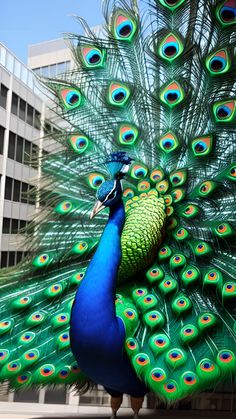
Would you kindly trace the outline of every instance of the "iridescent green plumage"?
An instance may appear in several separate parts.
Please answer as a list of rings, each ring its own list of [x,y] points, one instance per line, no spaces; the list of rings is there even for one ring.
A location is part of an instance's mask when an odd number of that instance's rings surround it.
[[[41,213],[35,216],[33,233],[29,240],[31,255],[15,269],[3,273],[1,278],[0,381],[9,380],[12,388],[23,388],[29,385],[76,383],[86,386],[87,378],[79,371],[69,347],[69,319],[76,288],[82,281],[107,219],[106,211],[90,222],[89,217],[98,187],[111,175],[104,164],[110,151],[126,151],[133,161],[124,183],[123,197],[126,208],[126,221],[121,240],[123,253],[117,290],[116,310],[126,326],[126,351],[137,374],[157,396],[170,403],[214,386],[216,382],[231,381],[236,374],[235,313],[236,286],[235,275],[235,187],[236,172],[235,151],[236,138],[235,73],[234,53],[236,44],[235,22],[236,1],[150,0],[142,3],[144,9],[140,13],[136,0],[104,1],[106,36],[99,40],[81,19],[86,36],[69,35],[77,68],[57,79],[43,81],[55,96],[55,112],[65,119],[67,127],[54,135],[55,147],[53,153],[42,158],[41,200],[47,202]],[[98,299],[102,291],[97,284]]]

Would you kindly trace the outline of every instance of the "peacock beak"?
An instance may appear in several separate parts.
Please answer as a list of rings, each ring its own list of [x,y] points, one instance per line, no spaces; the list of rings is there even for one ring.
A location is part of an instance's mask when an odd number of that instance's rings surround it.
[[[90,215],[90,219],[94,218],[94,216],[105,208],[105,207],[101,201],[97,201]]]

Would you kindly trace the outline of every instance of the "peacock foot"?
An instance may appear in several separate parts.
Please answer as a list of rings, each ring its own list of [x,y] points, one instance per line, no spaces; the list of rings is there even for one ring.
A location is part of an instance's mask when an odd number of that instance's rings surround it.
[[[133,419],[139,419],[138,413],[136,413],[138,412],[134,413]]]
[[[116,411],[112,411],[111,418],[109,419],[116,419],[117,415],[116,417]]]

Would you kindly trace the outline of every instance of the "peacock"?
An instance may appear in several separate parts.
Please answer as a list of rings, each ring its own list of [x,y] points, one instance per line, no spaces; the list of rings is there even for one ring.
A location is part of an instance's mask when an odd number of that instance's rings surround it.
[[[235,271],[236,90],[235,65],[236,31],[236,0],[231,0],[103,0],[105,22],[103,35],[99,38],[83,19],[78,18],[84,29],[84,35],[68,34],[76,65],[74,69],[53,79],[40,79],[54,101],[54,112],[65,122],[54,135],[53,152],[40,157],[41,178],[35,186],[36,196],[41,207],[29,228],[28,237],[29,255],[13,269],[1,270],[0,381],[15,389],[46,385],[75,385],[86,392],[92,383],[103,385],[111,396],[112,414],[115,418],[124,393],[130,395],[136,418],[145,394],[150,391],[168,405],[214,387],[219,383],[234,380],[236,374]]]

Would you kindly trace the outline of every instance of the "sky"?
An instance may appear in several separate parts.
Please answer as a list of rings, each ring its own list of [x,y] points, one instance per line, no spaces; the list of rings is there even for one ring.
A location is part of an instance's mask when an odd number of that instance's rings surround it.
[[[104,22],[101,9],[101,0],[3,0],[1,6],[0,41],[5,45],[23,62],[27,64],[28,45],[62,37],[63,32],[79,32],[79,27],[72,15],[82,16],[88,22],[89,26],[95,26]]]

